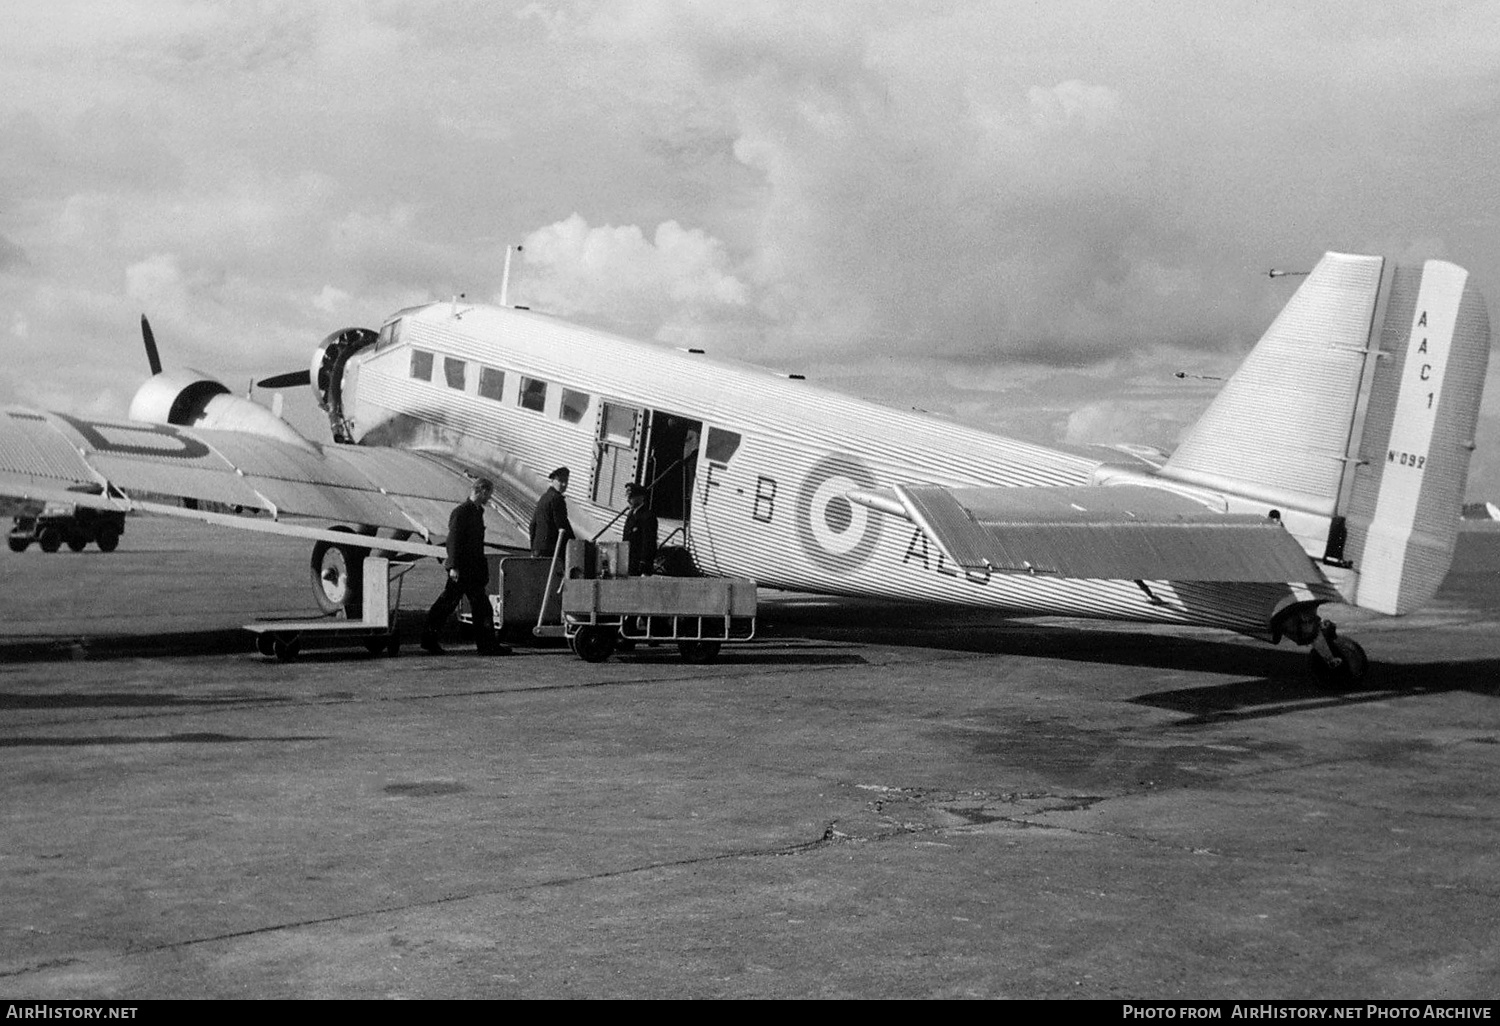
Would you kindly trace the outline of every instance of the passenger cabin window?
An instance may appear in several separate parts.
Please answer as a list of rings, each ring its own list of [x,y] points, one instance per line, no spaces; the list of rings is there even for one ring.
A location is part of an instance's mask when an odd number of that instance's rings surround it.
[[[483,397],[497,401],[502,399],[504,380],[504,372],[500,370],[486,366],[481,366],[479,382],[479,394]]]
[[[518,400],[520,407],[539,412],[545,409],[548,386],[546,381],[523,376],[520,380],[520,387]]]
[[[432,376],[433,366],[433,354],[422,350],[412,349],[411,356],[410,376],[414,379],[430,381]]]
[[[450,388],[462,391],[465,387],[466,379],[466,366],[465,361],[445,356],[444,363],[444,368],[446,383]]]
[[[708,431],[706,447],[706,458],[710,463],[727,464],[737,450],[741,442],[741,436],[737,433],[710,427]]]
[[[587,410],[590,399],[589,394],[563,388],[561,396],[561,403],[559,413],[561,419],[570,423],[577,423],[581,422]]]

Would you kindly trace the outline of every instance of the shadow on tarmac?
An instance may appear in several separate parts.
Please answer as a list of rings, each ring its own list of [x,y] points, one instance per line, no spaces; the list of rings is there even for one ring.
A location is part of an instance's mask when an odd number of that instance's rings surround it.
[[[163,744],[224,744],[278,742],[283,743],[327,741],[329,736],[245,736],[214,733],[178,733],[162,735],[138,736],[99,735],[76,737],[42,736],[26,736],[0,739],[0,748],[108,746]]]
[[[244,704],[262,705],[290,701],[285,695],[242,695],[218,698],[186,698],[174,695],[115,692],[91,693],[54,693],[44,694],[0,692],[0,711],[91,708],[100,707],[146,708],[197,707],[219,708]]]

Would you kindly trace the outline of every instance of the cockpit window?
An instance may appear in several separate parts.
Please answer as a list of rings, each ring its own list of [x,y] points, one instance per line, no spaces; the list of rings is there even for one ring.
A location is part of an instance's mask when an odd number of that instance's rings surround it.
[[[377,352],[398,342],[400,337],[401,320],[397,319],[385,324],[380,330],[375,348]]]
[[[466,381],[466,361],[445,356],[444,363],[444,369],[446,382],[449,387],[460,391],[464,390]]]
[[[410,376],[414,379],[430,381],[432,377],[433,365],[433,356],[431,352],[413,349],[411,353]]]

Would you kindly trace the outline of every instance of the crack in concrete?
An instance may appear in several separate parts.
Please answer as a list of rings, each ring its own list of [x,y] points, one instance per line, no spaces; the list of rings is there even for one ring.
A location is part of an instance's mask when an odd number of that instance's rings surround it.
[[[116,953],[111,957],[124,958],[148,955],[218,942],[430,908],[505,894],[518,894],[628,876],[663,869],[670,869],[742,859],[799,855],[843,842],[831,822],[818,839],[764,849],[753,849],[655,862],[627,868],[540,881],[522,886],[486,888],[429,899],[252,928],[125,949]],[[32,966],[0,972],[0,978],[15,977],[69,965],[85,964],[85,958],[52,959]]]

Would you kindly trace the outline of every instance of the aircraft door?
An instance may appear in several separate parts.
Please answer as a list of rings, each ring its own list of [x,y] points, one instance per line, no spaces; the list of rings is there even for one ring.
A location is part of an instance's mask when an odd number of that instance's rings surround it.
[[[635,407],[603,401],[601,405],[592,498],[596,504],[618,510],[626,507],[626,486],[636,480],[642,441],[642,411]]]
[[[651,410],[647,419],[647,440],[644,447],[646,465],[643,479],[649,488],[651,508],[660,519],[686,522],[689,517],[702,431],[702,422],[678,415]]]

